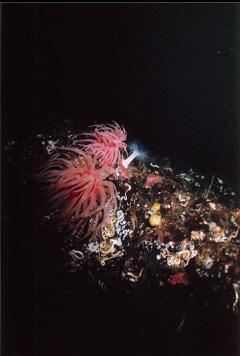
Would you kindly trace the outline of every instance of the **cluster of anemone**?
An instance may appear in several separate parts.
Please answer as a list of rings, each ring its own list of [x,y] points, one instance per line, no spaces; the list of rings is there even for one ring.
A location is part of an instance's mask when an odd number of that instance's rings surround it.
[[[41,168],[38,177],[45,191],[48,195],[47,206],[47,210],[53,214],[59,225],[67,226],[70,233],[80,239],[96,236],[101,229],[109,220],[117,208],[117,191],[114,183],[109,179],[115,168],[120,162],[123,152],[126,151],[126,130],[115,123],[108,125],[96,125],[92,132],[84,134],[85,138],[78,140],[75,144],[76,147],[58,147],[55,152],[51,157]]]

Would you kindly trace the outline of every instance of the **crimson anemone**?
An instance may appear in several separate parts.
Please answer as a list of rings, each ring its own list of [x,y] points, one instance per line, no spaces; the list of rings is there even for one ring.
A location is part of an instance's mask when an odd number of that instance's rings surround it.
[[[108,221],[111,215],[117,209],[117,192],[114,183],[106,179],[108,174],[105,170],[96,168],[96,160],[88,155],[83,151],[77,148],[58,148],[57,151],[51,158],[42,168],[38,176],[40,180],[47,189],[49,195],[48,204],[48,210],[54,213],[59,224],[68,226],[71,234],[79,238],[83,238],[96,236],[99,231]]]
[[[127,136],[126,132],[124,128],[119,126],[115,121],[113,124],[109,124],[105,125],[103,124],[94,126],[94,130],[90,133],[83,133],[87,137],[74,142],[88,154],[92,155],[96,158],[102,167],[113,167],[120,162],[121,158],[121,151],[126,151],[126,145],[125,141]]]

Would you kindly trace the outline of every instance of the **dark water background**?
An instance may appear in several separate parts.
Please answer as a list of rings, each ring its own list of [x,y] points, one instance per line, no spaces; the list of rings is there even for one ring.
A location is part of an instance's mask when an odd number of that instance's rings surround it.
[[[166,355],[231,356],[239,355],[239,320],[230,312],[223,309],[217,295],[205,285],[197,284],[190,293],[178,289],[166,296],[158,291],[136,290],[128,294],[117,288],[107,292],[100,289],[87,273],[70,274],[63,270],[60,237],[39,224],[39,206],[36,191],[31,182],[31,175],[39,163],[41,146],[36,134],[84,128],[95,122],[108,122],[114,120],[125,125],[130,140],[136,139],[157,155],[170,157],[174,162],[198,169],[210,175],[214,173],[224,177],[237,188],[239,180],[240,50],[240,8],[239,4],[73,4],[2,4],[2,77],[3,81],[2,130],[2,144],[4,148],[12,140],[16,142],[11,150],[2,151],[2,355],[7,356],[132,355],[145,356]],[[181,330],[177,330],[183,318],[187,319]]]

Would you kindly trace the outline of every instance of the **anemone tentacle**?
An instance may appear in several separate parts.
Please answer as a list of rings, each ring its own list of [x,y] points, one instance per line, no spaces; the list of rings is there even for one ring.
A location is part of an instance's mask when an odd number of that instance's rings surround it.
[[[75,144],[83,150],[89,155],[94,156],[99,162],[101,166],[113,167],[120,162],[121,158],[121,153],[126,151],[126,145],[125,141],[127,137],[126,130],[115,122],[113,124],[103,125],[105,124],[97,125],[93,126],[94,130],[92,132],[83,134],[84,138],[75,141]]]
[[[48,211],[54,212],[60,225],[67,225],[70,232],[80,238],[83,238],[96,235],[100,230],[108,221],[111,215],[117,209],[117,192],[114,183],[106,180],[109,174],[106,170],[97,167],[97,162],[95,158],[88,155],[85,151],[78,148],[60,147],[47,163],[43,166],[38,174],[39,179],[49,196],[47,203]]]

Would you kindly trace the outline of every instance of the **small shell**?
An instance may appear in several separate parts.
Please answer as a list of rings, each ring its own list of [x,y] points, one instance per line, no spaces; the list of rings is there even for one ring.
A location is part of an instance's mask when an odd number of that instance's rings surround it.
[[[191,239],[194,240],[202,241],[204,239],[205,235],[203,231],[193,231],[195,230],[191,231]]]
[[[149,223],[152,227],[156,227],[161,226],[162,222],[162,220],[161,215],[160,215],[155,214],[151,215],[149,219]]]
[[[161,204],[157,202],[154,202],[152,206],[151,207],[151,211],[154,213],[160,212],[159,211],[161,207]]]

